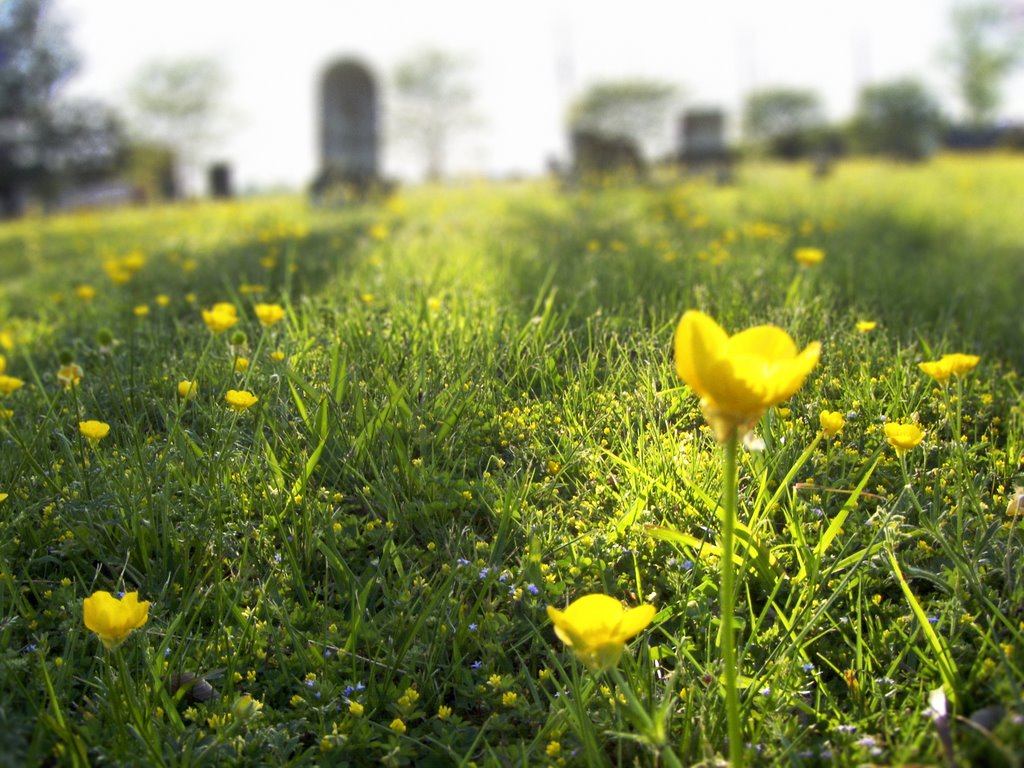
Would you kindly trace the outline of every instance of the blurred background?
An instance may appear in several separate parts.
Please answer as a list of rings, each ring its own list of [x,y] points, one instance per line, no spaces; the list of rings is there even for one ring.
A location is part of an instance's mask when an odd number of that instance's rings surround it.
[[[33,199],[57,207],[89,202],[294,190],[369,179],[505,178],[677,161],[707,153],[709,157],[773,157],[820,162],[863,151],[917,161],[945,148],[975,150],[1024,146],[1024,2],[1014,0],[864,0],[852,2],[721,0],[717,3],[580,0],[496,2],[387,0],[371,3],[293,0],[287,4],[219,0],[0,0],[0,202],[9,216]]]

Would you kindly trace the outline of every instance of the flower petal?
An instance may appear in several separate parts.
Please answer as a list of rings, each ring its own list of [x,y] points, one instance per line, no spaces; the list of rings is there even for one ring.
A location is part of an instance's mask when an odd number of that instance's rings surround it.
[[[626,610],[616,629],[616,634],[623,642],[637,635],[650,624],[657,612],[653,605],[644,604],[634,608]]]
[[[688,384],[702,397],[708,396],[709,370],[710,364],[719,357],[729,338],[725,331],[707,314],[694,310],[688,310],[682,317],[675,333],[675,365],[679,377]]]
[[[769,360],[787,360],[795,357],[797,353],[795,344],[790,336],[780,328],[768,325],[762,325],[746,329],[729,338],[726,348],[729,355],[749,355]]]

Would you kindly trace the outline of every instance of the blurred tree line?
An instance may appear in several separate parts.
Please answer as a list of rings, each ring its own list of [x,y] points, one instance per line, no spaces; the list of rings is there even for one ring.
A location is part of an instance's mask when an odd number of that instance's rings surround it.
[[[926,158],[944,144],[966,148],[984,148],[1001,142],[1006,146],[1024,148],[1022,131],[999,131],[994,122],[1001,101],[1003,81],[1024,58],[1024,18],[1007,3],[992,0],[957,3],[951,13],[951,37],[941,54],[964,109],[964,120],[958,122],[943,114],[938,100],[922,82],[908,78],[872,84],[861,89],[854,117],[842,125],[827,125],[820,99],[813,91],[781,87],[758,90],[747,96],[743,113],[743,135],[752,151],[786,160],[851,152],[885,155],[899,159],[914,160]]]
[[[208,58],[151,63],[138,74],[129,91],[130,124],[113,108],[97,100],[65,98],[63,88],[79,67],[79,57],[70,44],[66,24],[54,14],[51,0],[4,0],[0,5],[0,218],[18,215],[30,199],[48,206],[58,203],[63,193],[117,180],[121,193],[139,201],[173,198],[180,193],[180,166],[198,163],[199,149],[210,141],[224,79],[217,62]]]
[[[103,176],[109,169],[122,161],[125,148],[120,121],[113,111],[99,102],[60,100],[60,88],[77,69],[78,58],[67,42],[66,28],[49,14],[49,3],[45,0],[6,0],[0,7],[0,217],[19,214],[27,197],[52,198],[63,183],[79,183]]]

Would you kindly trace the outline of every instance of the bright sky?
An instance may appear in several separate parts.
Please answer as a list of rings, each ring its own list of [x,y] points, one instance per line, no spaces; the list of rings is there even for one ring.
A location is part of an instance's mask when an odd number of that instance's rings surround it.
[[[451,154],[451,170],[491,174],[540,171],[549,156],[566,157],[564,116],[567,103],[595,79],[650,77],[679,84],[685,97],[684,106],[722,106],[736,125],[743,96],[752,88],[777,85],[811,88],[820,94],[832,118],[851,114],[860,85],[909,75],[923,79],[955,114],[959,110],[937,52],[949,36],[949,0],[631,0],[627,3],[610,0],[266,0],[57,0],[56,8],[71,25],[71,38],[83,59],[83,68],[68,88],[73,94],[97,96],[117,105],[134,73],[149,59],[212,54],[221,60],[231,81],[225,99],[233,114],[232,128],[213,155],[230,162],[239,188],[307,184],[317,171],[317,82],[329,61],[352,54],[370,66],[382,82],[401,58],[426,45],[469,56],[483,125]],[[1024,120],[1024,71],[1005,84],[1003,113]],[[408,175],[410,158],[394,147],[385,146],[384,165],[388,174]]]

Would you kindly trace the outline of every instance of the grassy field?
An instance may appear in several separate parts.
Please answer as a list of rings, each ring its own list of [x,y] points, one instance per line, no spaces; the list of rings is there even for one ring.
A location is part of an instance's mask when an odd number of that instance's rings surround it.
[[[1024,157],[941,158],[921,167],[849,162],[821,181],[803,167],[747,166],[731,188],[683,180],[564,193],[545,183],[412,189],[384,202],[326,211],[289,198],[23,220],[0,227],[0,762],[31,765],[712,765],[729,755],[722,655],[722,452],[673,364],[673,334],[685,309],[704,310],[730,332],[770,322],[804,345],[821,341],[821,359],[796,395],[765,413],[756,432],[764,448],[740,453],[734,626],[744,760],[755,765],[951,764],[1021,766],[1024,749],[1024,584],[1021,579],[1024,502],[1024,309]],[[595,592],[657,613],[610,670],[592,672],[556,636],[546,610]],[[104,641],[84,623],[84,599],[103,590],[148,601],[148,620],[125,638],[125,626]],[[979,365],[941,382],[918,367],[951,352],[979,355]],[[886,441],[885,423],[916,423],[925,439],[901,455]],[[822,411],[844,415],[841,433],[823,433]],[[798,265],[797,248],[821,249],[820,265]]]

